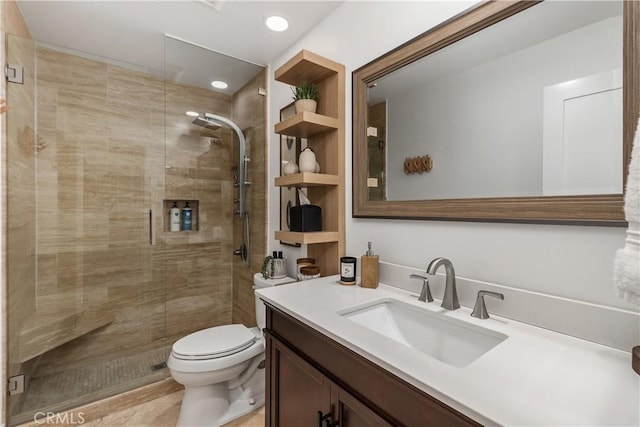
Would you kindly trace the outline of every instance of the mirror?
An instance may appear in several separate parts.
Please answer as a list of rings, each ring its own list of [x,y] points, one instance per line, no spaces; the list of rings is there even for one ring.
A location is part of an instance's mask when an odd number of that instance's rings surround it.
[[[623,188],[638,113],[637,48],[633,45],[640,35],[637,27],[640,8],[632,2],[533,2],[483,2],[353,72],[354,186],[354,217],[370,217],[614,225],[624,225]]]

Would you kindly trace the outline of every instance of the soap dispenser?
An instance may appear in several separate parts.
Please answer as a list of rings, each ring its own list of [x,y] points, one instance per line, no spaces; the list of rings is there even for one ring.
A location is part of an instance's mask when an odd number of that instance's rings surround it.
[[[368,248],[365,255],[361,256],[361,281],[360,286],[363,288],[377,288],[379,283],[379,259],[378,255],[373,255],[372,246],[371,242],[368,242]]]
[[[186,202],[186,206],[182,209],[181,214],[181,227],[182,231],[188,231],[192,230],[192,210],[189,206],[189,202]]]
[[[170,210],[170,230],[171,232],[175,232],[180,231],[181,227],[180,210],[177,205],[177,202],[174,202],[173,206]]]

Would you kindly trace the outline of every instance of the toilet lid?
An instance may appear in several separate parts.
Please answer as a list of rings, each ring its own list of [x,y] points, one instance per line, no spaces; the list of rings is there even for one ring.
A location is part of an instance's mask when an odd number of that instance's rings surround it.
[[[239,324],[232,324],[205,329],[186,336],[174,343],[172,350],[175,356],[182,359],[201,360],[221,357],[236,353],[250,347],[258,339],[254,333],[243,325]]]

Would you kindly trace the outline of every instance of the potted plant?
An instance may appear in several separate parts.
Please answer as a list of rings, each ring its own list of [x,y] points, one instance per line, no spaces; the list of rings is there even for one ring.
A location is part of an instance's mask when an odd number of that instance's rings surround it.
[[[317,107],[318,90],[316,85],[314,83],[310,83],[304,82],[300,86],[293,88],[292,86],[293,98],[295,102],[295,107],[296,113],[301,113],[299,112],[306,111],[315,112]]]

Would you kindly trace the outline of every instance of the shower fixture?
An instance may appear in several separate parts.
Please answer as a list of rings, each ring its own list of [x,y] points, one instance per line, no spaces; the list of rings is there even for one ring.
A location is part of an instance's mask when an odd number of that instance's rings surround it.
[[[249,159],[246,153],[246,141],[242,130],[232,121],[222,116],[206,112],[195,118],[192,123],[210,130],[215,130],[223,126],[231,128],[237,135],[239,143],[239,157],[238,166],[233,168],[234,174],[234,187],[238,188],[238,197],[234,198],[234,202],[238,203],[238,208],[234,213],[238,215],[243,223],[242,226],[242,242],[239,249],[234,250],[234,255],[239,255],[245,265],[249,265],[249,244],[250,240],[249,233],[249,216],[246,207],[246,186],[251,184],[247,179],[247,172]]]

